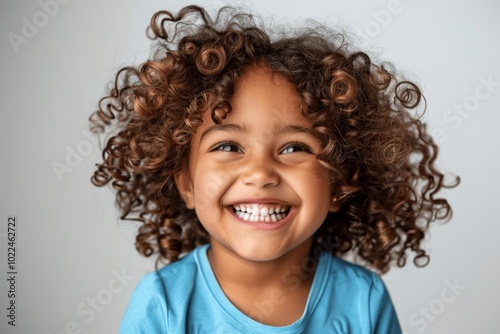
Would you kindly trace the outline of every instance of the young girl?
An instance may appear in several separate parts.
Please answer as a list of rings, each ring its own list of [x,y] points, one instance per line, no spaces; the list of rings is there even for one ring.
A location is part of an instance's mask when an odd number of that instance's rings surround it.
[[[142,222],[136,240],[137,251],[146,256],[159,252],[159,258],[170,264],[144,277],[133,294],[121,325],[121,333],[401,333],[400,327],[386,287],[375,273],[336,257],[349,255],[359,262],[383,274],[392,265],[405,266],[408,251],[414,251],[414,264],[424,267],[430,258],[420,246],[431,221],[451,217],[449,202],[435,196],[446,184],[434,164],[438,151],[421,122],[410,111],[420,105],[422,94],[414,83],[401,80],[395,72],[371,63],[366,53],[350,51],[341,35],[329,32],[326,28],[297,30],[289,33],[267,34],[252,16],[224,7],[213,20],[202,7],[187,6],[176,15],[163,10],[153,15],[149,32],[160,42],[152,58],[138,67],[125,67],[116,76],[115,84],[91,118],[94,130],[113,134],[103,151],[103,159],[91,181],[100,187],[112,182],[123,218]]]

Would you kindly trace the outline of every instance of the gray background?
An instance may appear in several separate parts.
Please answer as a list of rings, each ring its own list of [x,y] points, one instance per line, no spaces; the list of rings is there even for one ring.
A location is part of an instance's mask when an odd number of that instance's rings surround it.
[[[111,191],[91,186],[89,179],[95,162],[99,161],[99,147],[86,137],[87,121],[112,74],[122,65],[141,62],[148,57],[150,42],[144,36],[151,14],[160,9],[178,10],[187,1],[121,1],[73,0],[49,9],[52,15],[40,14],[48,0],[36,1],[3,0],[0,5],[1,55],[1,146],[0,257],[1,333],[116,333],[132,289],[144,274],[152,270],[153,262],[137,255],[132,243],[134,228],[132,224],[119,225]],[[462,177],[461,187],[446,193],[454,208],[454,219],[448,224],[434,225],[426,244],[433,260],[425,269],[418,269],[410,265],[403,269],[395,269],[384,276],[406,333],[498,333],[500,329],[497,307],[500,297],[498,256],[500,252],[497,194],[500,185],[497,174],[500,166],[498,139],[500,84],[499,4],[494,1],[442,1],[438,3],[428,0],[288,1],[253,0],[244,3],[281,23],[310,17],[360,33],[359,43],[374,55],[394,63],[422,86],[428,103],[427,121],[441,146],[439,165],[442,170],[454,172]],[[6,325],[6,228],[8,215],[17,215],[18,308],[16,328]],[[16,48],[9,40],[10,33],[30,37]],[[67,165],[67,171],[58,178],[53,168],[54,164]],[[27,21],[40,25],[37,31],[22,29]],[[462,116],[452,110],[458,105],[466,105]],[[206,2],[211,9],[223,2]],[[66,161],[71,151],[79,154]],[[493,81],[494,85],[486,86],[484,80]]]

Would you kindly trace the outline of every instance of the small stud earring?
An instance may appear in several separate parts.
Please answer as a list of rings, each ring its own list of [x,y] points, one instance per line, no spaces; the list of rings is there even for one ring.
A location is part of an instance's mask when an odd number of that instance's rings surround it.
[[[332,198],[332,202],[336,202],[346,197],[348,194],[345,194],[339,197],[335,196]]]

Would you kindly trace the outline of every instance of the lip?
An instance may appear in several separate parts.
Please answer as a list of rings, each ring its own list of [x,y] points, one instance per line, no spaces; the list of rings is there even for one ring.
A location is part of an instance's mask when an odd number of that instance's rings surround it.
[[[229,206],[233,206],[243,204],[273,204],[284,205],[288,205],[292,207],[292,205],[288,203],[278,199],[274,198],[247,198],[245,199],[236,201],[229,204],[227,205]]]
[[[253,199],[246,199],[232,203],[225,208],[232,216],[235,219],[239,222],[258,230],[262,230],[269,231],[278,230],[289,222],[295,215],[297,211],[297,208],[281,200],[269,198],[258,198]],[[232,205],[233,206],[240,204],[269,204],[288,205],[290,206],[290,210],[287,216],[281,220],[276,222],[252,222],[246,221],[236,215],[232,209]]]

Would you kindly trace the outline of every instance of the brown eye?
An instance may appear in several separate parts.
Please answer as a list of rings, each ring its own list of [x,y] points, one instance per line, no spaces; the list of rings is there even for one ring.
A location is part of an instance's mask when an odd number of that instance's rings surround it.
[[[310,148],[303,144],[299,143],[290,143],[283,149],[281,150],[280,154],[285,154],[299,152],[305,152],[309,153],[311,152]]]
[[[224,142],[214,147],[211,151],[217,151],[234,152],[241,153],[242,151],[236,143],[232,142]]]

